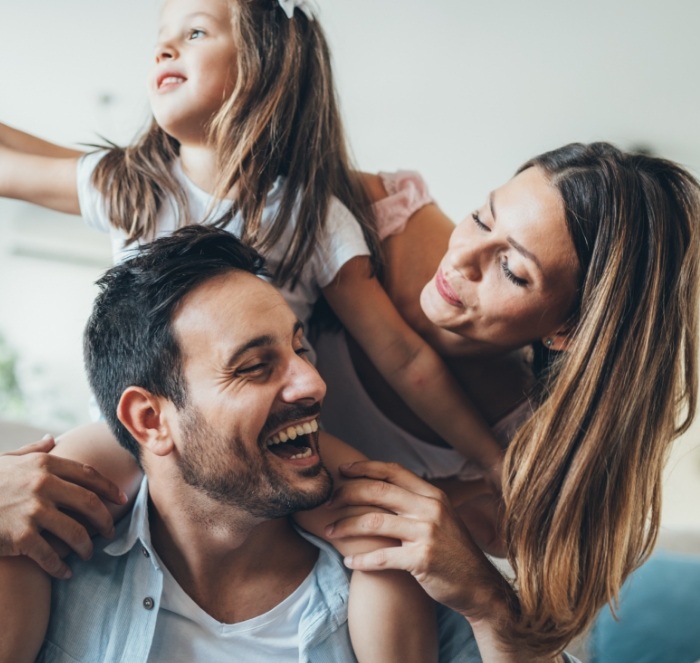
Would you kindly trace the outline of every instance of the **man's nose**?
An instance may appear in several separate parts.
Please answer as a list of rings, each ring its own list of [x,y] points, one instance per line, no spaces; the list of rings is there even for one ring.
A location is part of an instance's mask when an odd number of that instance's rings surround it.
[[[291,403],[305,401],[312,403],[321,402],[325,396],[326,391],[326,387],[325,383],[316,369],[306,358],[296,355],[289,363],[285,384],[282,391],[282,398],[284,402]]]

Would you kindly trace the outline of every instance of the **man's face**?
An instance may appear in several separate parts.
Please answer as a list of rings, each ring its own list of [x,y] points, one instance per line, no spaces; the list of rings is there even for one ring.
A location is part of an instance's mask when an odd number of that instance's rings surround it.
[[[186,406],[178,412],[178,465],[185,481],[217,501],[237,507],[256,517],[272,519],[317,506],[330,496],[332,481],[318,454],[318,417],[326,386],[306,357],[301,326],[281,296],[273,287],[251,274],[235,271],[212,279],[199,286],[184,298],[173,320],[173,329],[181,350],[188,393]]]

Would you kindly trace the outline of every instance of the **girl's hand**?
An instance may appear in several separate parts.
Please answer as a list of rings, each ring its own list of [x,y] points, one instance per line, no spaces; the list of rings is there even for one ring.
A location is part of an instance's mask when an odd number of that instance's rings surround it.
[[[64,543],[82,558],[87,559],[92,553],[92,543],[88,529],[93,529],[103,536],[112,537],[114,530],[112,517],[100,498],[120,505],[126,503],[127,497],[118,487],[90,466],[47,453],[56,445],[52,436],[46,436],[42,441],[27,445],[15,451],[0,454],[0,556],[27,555],[49,574],[57,578],[70,578],[70,569],[61,559],[58,551],[65,553]],[[53,541],[49,544],[42,532]]]
[[[401,547],[387,547],[371,552],[349,556],[344,561],[349,568],[364,570],[400,569],[411,573],[431,597],[474,621],[508,610],[514,595],[508,583],[488,560],[474,542],[443,492],[397,464],[367,461],[341,467],[342,474],[357,480],[347,482],[334,494],[332,505],[369,505],[382,508],[392,513],[371,513],[342,519],[327,527],[327,536],[331,539],[358,536],[378,536],[401,540]]]

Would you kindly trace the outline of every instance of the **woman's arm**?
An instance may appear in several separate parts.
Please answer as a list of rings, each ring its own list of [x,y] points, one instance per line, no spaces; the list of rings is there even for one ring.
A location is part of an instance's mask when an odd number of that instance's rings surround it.
[[[132,456],[117,443],[103,421],[75,429],[59,438],[60,443],[48,454],[54,441],[48,440],[23,447],[17,451],[0,455],[0,556],[25,555],[32,558],[48,573],[58,578],[66,578],[70,571],[60,557],[72,549],[85,560],[93,551],[90,535],[96,532],[108,537],[113,529],[113,520],[124,514],[137,489],[141,474]]]
[[[374,512],[339,520],[328,527],[327,535],[331,540],[357,536],[384,536],[401,541],[401,547],[390,547],[367,553],[348,556],[345,563],[351,568],[368,571],[398,569],[410,572],[431,597],[463,615],[471,625],[485,663],[518,663],[542,660],[532,656],[529,652],[515,651],[510,638],[517,607],[517,596],[508,582],[476,546],[452,509],[444,493],[399,465],[370,461],[365,461],[342,467],[342,473],[357,480],[344,483],[335,493],[332,504],[343,506],[376,506],[391,513]]]
[[[76,165],[81,152],[61,147],[11,128],[0,123],[0,197],[14,198],[53,209],[57,211],[72,214],[80,214],[77,190]]]

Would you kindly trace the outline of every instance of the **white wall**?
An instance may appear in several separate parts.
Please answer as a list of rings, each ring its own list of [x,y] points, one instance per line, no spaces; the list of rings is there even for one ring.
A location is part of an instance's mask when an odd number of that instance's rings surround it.
[[[423,171],[444,209],[459,219],[529,156],[569,141],[607,139],[626,147],[645,145],[700,172],[700,86],[697,82],[700,65],[700,4],[695,0],[600,0],[505,0],[479,3],[462,0],[318,0],[332,49],[344,114],[358,164],[366,170],[412,167]],[[91,142],[100,134],[119,142],[129,141],[148,115],[143,83],[154,45],[157,0],[0,0],[0,120],[64,143]],[[42,222],[31,209],[0,200],[0,264],[0,328],[23,355],[25,367],[44,365],[44,379],[61,398],[61,408],[79,422],[87,417],[79,337],[94,292],[91,285],[105,260],[106,245],[93,237],[77,240],[78,227],[57,219],[73,243],[86,243],[81,255],[94,250],[93,264],[78,266],[11,255],[18,225],[42,234]],[[667,524],[697,523],[700,517],[691,506],[700,503],[698,428],[678,444],[667,489]]]

